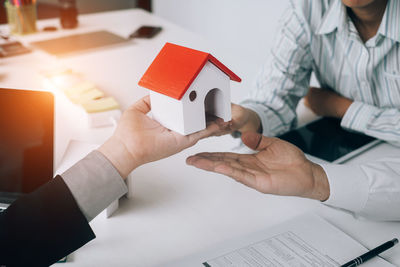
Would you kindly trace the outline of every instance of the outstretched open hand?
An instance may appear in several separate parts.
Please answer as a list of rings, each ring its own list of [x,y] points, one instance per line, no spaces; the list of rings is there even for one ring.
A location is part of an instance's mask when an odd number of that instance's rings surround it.
[[[265,193],[280,195],[287,195],[304,197],[322,200],[326,200],[329,196],[329,184],[325,173],[320,166],[311,162],[307,159],[302,151],[293,145],[277,138],[271,138],[265,137],[256,133],[247,132],[242,135],[243,142],[249,147],[260,152],[253,154],[219,153],[202,153],[192,156],[187,159],[187,164],[192,165],[198,168],[226,175],[235,179],[235,180],[259,191]]]
[[[124,112],[112,137],[99,149],[113,164],[119,171],[123,177],[126,177],[132,170],[140,165],[167,157],[177,153],[197,143],[200,139],[205,138],[223,130],[229,126],[229,122],[225,122],[221,119],[209,122],[207,128],[201,131],[185,136],[168,129],[146,115],[151,109],[150,100],[147,95],[133,105]]]

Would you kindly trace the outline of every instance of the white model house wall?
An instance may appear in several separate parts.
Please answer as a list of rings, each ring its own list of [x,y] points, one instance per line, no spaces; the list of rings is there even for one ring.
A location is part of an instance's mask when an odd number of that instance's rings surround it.
[[[150,90],[150,95],[153,118],[165,127],[181,134],[186,135],[202,130],[206,128],[206,105],[209,113],[221,118],[225,121],[231,120],[230,79],[227,75],[210,62],[207,62],[184,95],[181,100],[177,100],[171,97]],[[192,91],[196,91],[196,98],[192,101],[189,96]],[[209,102],[205,103],[206,96],[211,90]]]
[[[181,100],[177,100],[168,96],[155,92],[150,90],[150,95],[152,112],[153,118],[165,127],[179,133],[184,134],[184,126],[183,105]]]
[[[231,120],[231,108],[230,85],[230,78],[223,72],[213,64],[209,62],[207,62],[190,87],[182,97],[184,122],[184,134],[190,134],[206,128],[206,119],[205,112],[206,114],[205,106],[209,106],[209,111],[215,111],[214,115],[227,121]],[[206,96],[212,89],[216,89],[215,100],[208,104],[205,103]],[[190,95],[192,91],[196,91],[196,97],[192,102],[190,99]],[[210,97],[208,100],[212,100]]]

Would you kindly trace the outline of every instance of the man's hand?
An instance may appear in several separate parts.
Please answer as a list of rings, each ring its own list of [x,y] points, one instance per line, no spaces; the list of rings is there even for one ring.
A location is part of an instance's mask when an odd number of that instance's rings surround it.
[[[218,136],[222,135],[229,134],[235,131],[244,132],[257,132],[261,125],[260,119],[257,114],[253,111],[236,104],[231,104],[232,119],[229,124],[229,127],[225,127],[220,131],[215,133],[214,135]]]
[[[315,199],[323,201],[328,199],[330,194],[329,182],[325,173],[322,167],[307,160],[303,152],[295,146],[277,138],[269,138],[255,133],[247,132],[242,135],[243,142],[249,147],[260,152],[253,154],[215,153],[202,153],[192,156],[187,159],[187,164],[192,165],[198,168],[222,174],[229,176],[242,183],[261,192],[271,194],[297,196]]]
[[[213,122],[209,123],[206,129],[186,136],[184,136],[165,128],[157,122],[146,115],[151,109],[149,97],[147,96],[137,102],[123,113],[116,130],[112,137],[103,144],[98,150],[107,157],[125,179],[132,170],[143,164],[161,159],[177,153],[197,143],[200,139],[214,135],[218,132],[225,131],[229,126],[229,122],[225,123],[220,119]]]
[[[332,117],[342,119],[350,105],[351,105],[353,101],[338,94],[330,90],[323,89],[319,88],[311,87],[308,93],[305,98],[305,105],[313,111],[317,115],[327,117]]]
[[[257,114],[253,111],[236,104],[232,104],[231,107],[232,113],[232,117],[231,130],[234,131],[239,131],[242,133],[249,131],[250,132],[257,132],[261,125],[261,123],[260,119]]]

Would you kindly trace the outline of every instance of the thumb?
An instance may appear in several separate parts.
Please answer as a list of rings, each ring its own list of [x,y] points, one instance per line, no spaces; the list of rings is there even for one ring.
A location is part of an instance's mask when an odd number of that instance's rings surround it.
[[[254,132],[246,132],[242,134],[242,140],[245,145],[254,150],[258,150],[259,151],[264,149],[270,145],[271,145],[274,139],[275,138],[270,138]]]
[[[146,96],[136,102],[132,107],[132,108],[137,110],[145,114],[146,114],[151,110],[151,106],[150,99],[149,95]]]

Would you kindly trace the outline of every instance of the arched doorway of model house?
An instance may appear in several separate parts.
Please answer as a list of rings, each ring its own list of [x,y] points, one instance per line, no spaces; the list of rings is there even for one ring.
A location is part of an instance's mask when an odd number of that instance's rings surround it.
[[[213,120],[216,118],[214,117],[224,118],[226,114],[223,113],[225,112],[224,105],[224,96],[223,91],[217,88],[214,88],[209,91],[206,96],[204,102],[205,110],[206,122],[206,124],[208,120]]]

